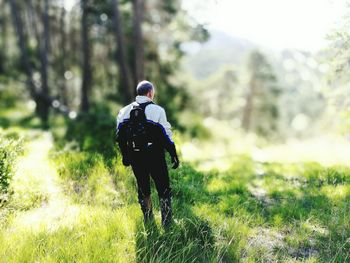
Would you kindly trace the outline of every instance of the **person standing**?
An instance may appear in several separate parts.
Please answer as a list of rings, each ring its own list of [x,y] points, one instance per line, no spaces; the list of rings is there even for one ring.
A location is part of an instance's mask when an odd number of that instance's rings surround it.
[[[150,82],[145,80],[138,83],[136,90],[137,95],[135,101],[120,110],[117,117],[117,141],[121,150],[123,165],[127,166],[131,165],[132,169],[137,181],[138,193],[138,198],[144,217],[145,224],[153,220],[153,215],[151,198],[150,177],[154,181],[160,201],[160,206],[163,227],[168,227],[172,222],[171,190],[168,170],[165,158],[165,150],[167,150],[171,156],[172,168],[175,169],[179,167],[179,160],[177,154],[175,145],[172,139],[171,125],[167,120],[165,110],[153,102],[155,91],[155,86]]]

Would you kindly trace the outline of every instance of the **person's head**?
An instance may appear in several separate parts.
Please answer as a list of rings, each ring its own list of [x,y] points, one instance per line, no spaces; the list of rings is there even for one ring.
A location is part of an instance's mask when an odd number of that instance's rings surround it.
[[[137,95],[143,96],[147,96],[148,97],[152,100],[153,100],[155,92],[155,90],[154,85],[150,82],[146,80],[142,80],[144,81],[139,82],[136,89]]]

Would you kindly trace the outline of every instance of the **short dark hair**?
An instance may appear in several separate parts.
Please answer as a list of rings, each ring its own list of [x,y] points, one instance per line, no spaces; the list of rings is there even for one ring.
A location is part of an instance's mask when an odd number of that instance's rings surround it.
[[[154,85],[151,82],[144,80],[140,82],[139,82],[136,89],[137,95],[145,95],[149,92],[154,89]]]

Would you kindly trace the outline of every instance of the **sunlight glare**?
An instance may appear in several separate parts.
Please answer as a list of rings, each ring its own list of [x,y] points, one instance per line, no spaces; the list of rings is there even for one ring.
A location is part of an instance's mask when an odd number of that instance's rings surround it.
[[[63,2],[65,9],[69,11],[77,4],[77,0],[63,0]]]
[[[325,37],[336,25],[346,12],[346,0],[331,1],[329,0],[310,0],[306,1],[300,0],[264,0],[266,1],[252,0],[241,1],[237,0],[211,0],[207,1],[194,0],[190,1],[183,1],[182,6],[186,10],[196,19],[201,22],[208,25],[209,28],[222,31],[232,36],[243,38],[271,48],[281,49],[286,48],[296,48],[313,51],[323,47],[327,44]]]

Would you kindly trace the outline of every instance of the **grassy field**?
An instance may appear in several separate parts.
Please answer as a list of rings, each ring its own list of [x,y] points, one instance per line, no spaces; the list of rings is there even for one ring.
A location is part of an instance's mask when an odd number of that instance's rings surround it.
[[[166,232],[161,228],[157,196],[152,195],[156,216],[156,225],[145,228],[142,222],[142,216],[137,202],[135,181],[130,169],[123,167],[118,157],[106,161],[102,155],[93,152],[75,151],[74,147],[56,148],[52,133],[38,130],[17,130],[20,135],[30,139],[25,140],[23,153],[17,161],[17,170],[11,183],[11,198],[0,210],[0,262],[350,262],[350,168],[343,166],[323,166],[314,162],[298,162],[290,163],[253,160],[250,155],[238,154],[230,156],[229,165],[223,170],[212,168],[200,171],[200,159],[193,162],[183,162],[179,169],[171,171],[175,223]]]

